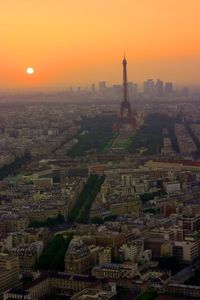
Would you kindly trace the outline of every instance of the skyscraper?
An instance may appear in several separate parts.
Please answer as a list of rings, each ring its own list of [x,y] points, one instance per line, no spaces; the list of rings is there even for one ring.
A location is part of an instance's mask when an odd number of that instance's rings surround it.
[[[157,81],[155,85],[155,89],[156,95],[160,97],[163,96],[164,92],[163,83],[164,82],[159,79],[157,79]]]
[[[148,79],[148,80],[144,82],[144,92],[145,94],[150,96],[153,95],[154,95],[155,91],[154,81],[152,79]]]
[[[172,95],[173,93],[173,83],[171,82],[166,82],[165,87],[165,91],[166,95]]]
[[[96,90],[94,82],[91,86],[92,93],[95,93]]]
[[[133,86],[133,96],[137,96],[138,92],[138,87],[137,83],[134,83]]]
[[[106,81],[100,81],[99,84],[99,92],[103,94],[105,93],[107,88],[106,85]]]
[[[122,94],[122,85],[118,84],[116,84],[112,86],[112,90],[113,94],[114,97],[121,100]]]

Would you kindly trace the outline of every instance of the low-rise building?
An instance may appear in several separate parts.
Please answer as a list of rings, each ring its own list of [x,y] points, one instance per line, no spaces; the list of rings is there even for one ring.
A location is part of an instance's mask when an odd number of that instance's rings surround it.
[[[198,256],[199,250],[198,241],[174,241],[173,246],[173,253],[172,251],[173,256],[175,256],[179,259],[189,263],[192,263]]]
[[[70,273],[79,274],[86,273],[90,270],[91,266],[91,257],[89,249],[87,246],[85,246],[82,240],[77,238],[72,240],[67,251],[65,255],[65,271]]]
[[[98,279],[102,279],[104,278],[116,280],[121,279],[129,279],[133,278],[136,274],[138,269],[138,267],[137,263],[130,263],[118,264],[114,264],[110,263],[112,264],[108,264],[96,266],[92,269],[92,276],[96,277]]]
[[[7,290],[10,288],[16,287],[20,286],[19,275],[19,261],[18,257],[12,256],[14,255],[9,255],[4,253],[0,253],[0,295],[1,295]]]
[[[28,244],[21,244],[11,249],[11,253],[15,256],[19,258],[19,262],[20,270],[23,271],[30,271],[34,269],[37,259],[41,253],[43,248],[43,242],[34,242],[36,243]]]
[[[100,265],[105,264],[110,264],[111,262],[112,255],[111,250],[113,250],[109,247],[106,247],[102,249],[103,250],[99,252],[99,263]]]
[[[94,300],[96,299],[101,300],[112,300],[117,298],[117,293],[116,291],[112,291],[99,289],[84,289],[84,290],[74,295],[71,299],[74,300],[83,300],[81,299]]]

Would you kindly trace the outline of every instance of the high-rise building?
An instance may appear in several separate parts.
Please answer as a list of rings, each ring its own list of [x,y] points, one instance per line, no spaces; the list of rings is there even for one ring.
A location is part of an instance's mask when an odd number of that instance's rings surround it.
[[[134,97],[133,96],[133,82],[129,82],[127,83],[129,95],[130,98]]]
[[[133,96],[137,96],[138,92],[138,87],[137,83],[133,83]]]
[[[155,85],[155,87],[156,95],[160,97],[163,96],[164,92],[163,83],[164,82],[159,79],[157,79],[157,81]]]
[[[154,95],[155,91],[155,87],[154,82],[152,79],[148,79],[148,80],[144,82],[144,93],[147,95]]]
[[[182,89],[180,93],[182,95],[180,96],[187,97],[188,97],[189,93],[189,89],[185,87],[185,88]]]
[[[107,89],[106,85],[106,81],[100,81],[99,84],[99,92],[103,94],[105,93]]]
[[[128,89],[130,98],[132,98],[137,95],[137,84],[132,82],[128,82]]]
[[[173,93],[173,83],[171,82],[166,82],[165,87],[165,91],[166,95],[172,95]]]
[[[94,82],[91,86],[92,93],[95,93],[96,89]]]
[[[120,84],[116,84],[112,86],[112,92],[113,96],[121,100],[122,94],[122,86]]]

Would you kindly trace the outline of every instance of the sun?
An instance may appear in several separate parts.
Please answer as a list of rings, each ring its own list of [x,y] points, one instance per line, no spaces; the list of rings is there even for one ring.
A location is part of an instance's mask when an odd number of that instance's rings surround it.
[[[27,68],[26,69],[26,73],[29,75],[33,75],[35,71],[33,67],[29,67]]]

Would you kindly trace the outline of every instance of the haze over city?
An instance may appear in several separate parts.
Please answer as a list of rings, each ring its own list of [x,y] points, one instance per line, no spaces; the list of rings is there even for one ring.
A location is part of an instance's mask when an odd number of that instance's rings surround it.
[[[199,85],[200,55],[200,20],[199,16],[200,6],[199,0],[184,1],[180,0],[142,0],[138,1],[134,0],[98,1],[91,0],[61,1],[17,0],[19,1],[1,1],[0,22],[1,47],[0,52],[0,88],[15,88],[64,87],[76,85],[84,86],[100,80],[105,80],[111,83],[121,82],[120,66],[119,62],[125,50],[129,61],[129,79],[139,83],[149,78],[161,78],[166,81],[172,81],[179,85]],[[26,73],[27,67],[33,67],[35,71],[32,75]]]
[[[0,230],[0,300],[182,300],[200,300],[200,84],[199,80],[200,60],[200,0],[0,0]]]

